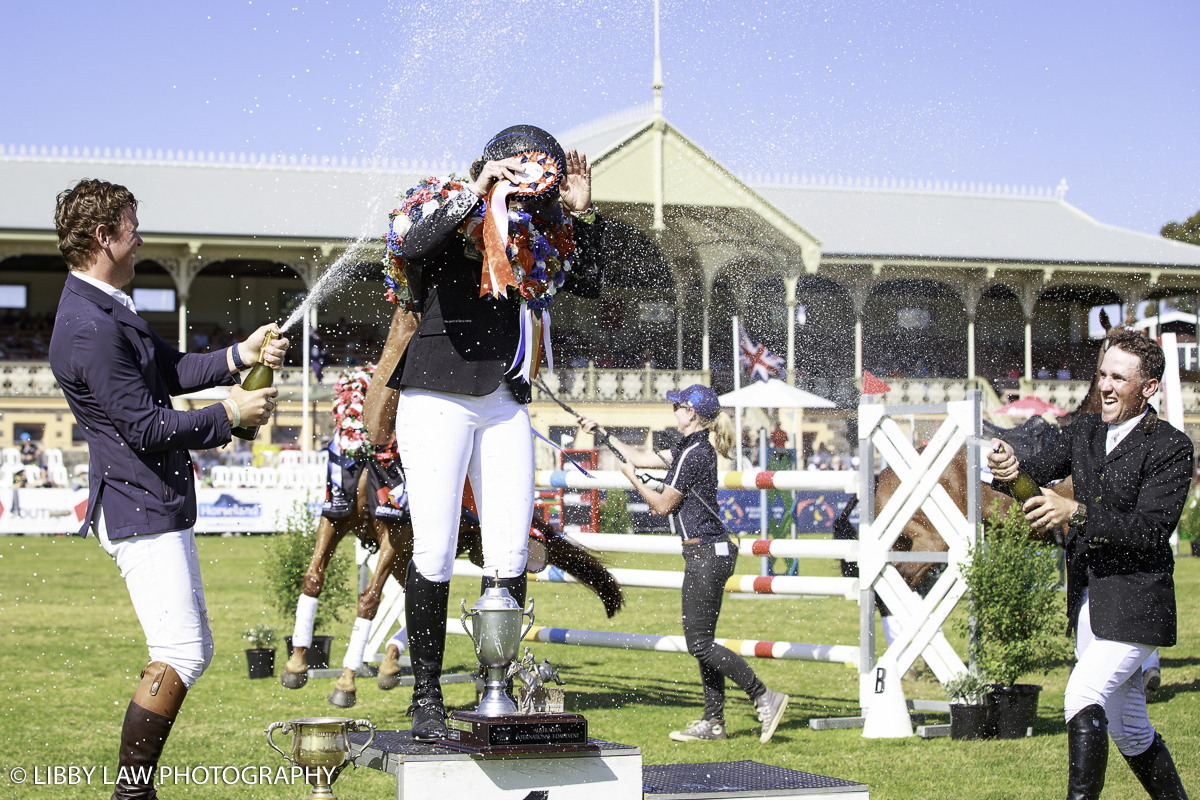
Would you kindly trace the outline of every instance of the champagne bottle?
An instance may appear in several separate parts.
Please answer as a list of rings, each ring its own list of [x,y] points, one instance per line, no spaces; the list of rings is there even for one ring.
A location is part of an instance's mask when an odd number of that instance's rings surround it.
[[[241,388],[247,391],[253,391],[273,386],[274,371],[264,362],[263,355],[268,345],[276,335],[269,330],[265,335],[257,362],[242,381]],[[231,429],[232,435],[245,440],[252,440],[256,438],[259,428],[258,426],[239,426]]]
[[[1041,494],[1040,486],[1024,471],[1020,471],[1015,480],[1011,481],[1008,485],[1010,491],[1015,500],[1022,506],[1031,498]],[[993,452],[1003,453],[1004,451],[1002,446],[997,446]]]

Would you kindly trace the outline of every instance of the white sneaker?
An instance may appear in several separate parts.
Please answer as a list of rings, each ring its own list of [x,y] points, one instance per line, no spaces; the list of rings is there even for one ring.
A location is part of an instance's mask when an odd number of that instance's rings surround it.
[[[669,735],[670,739],[683,742],[690,741],[717,740],[723,740],[727,738],[725,724],[723,719],[702,719],[689,723],[689,727],[681,731],[672,731]]]
[[[763,726],[759,742],[766,743],[771,739],[782,718],[790,698],[788,695],[768,689],[755,704],[759,719]]]

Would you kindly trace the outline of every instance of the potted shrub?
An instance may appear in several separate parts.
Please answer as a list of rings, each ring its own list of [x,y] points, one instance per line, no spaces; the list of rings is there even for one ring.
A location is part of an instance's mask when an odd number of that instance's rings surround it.
[[[276,535],[270,538],[264,563],[266,575],[265,587],[267,604],[279,613],[281,619],[293,620],[304,579],[315,548],[317,521],[304,502],[298,500],[289,512],[278,522]],[[350,577],[355,570],[353,540],[346,540],[334,553],[327,565],[313,631],[321,631],[332,623],[344,622],[344,615],[356,598],[351,588]],[[314,635],[312,644],[305,655],[309,668],[319,669],[328,668],[333,637],[328,635]],[[289,659],[292,653],[291,636],[285,636]]]
[[[962,568],[969,596],[970,617],[959,625],[972,636],[975,663],[992,682],[989,698],[998,738],[1019,738],[1032,734],[1040,686],[1016,683],[1021,676],[1039,671],[1044,674],[1070,652],[1063,631],[1065,597],[1059,591],[1057,555],[1052,545],[1031,540],[1028,526],[1018,506],[1013,504],[1006,515],[995,509],[983,540],[972,548],[972,560]]]
[[[246,651],[250,679],[274,677],[274,667],[276,634],[274,629],[265,623],[261,623],[244,631],[242,637],[251,645]]]
[[[990,689],[987,679],[980,670],[973,668],[960,674],[946,684],[945,688],[951,699],[950,714],[951,738],[967,740],[990,738],[994,736],[995,732],[987,699]]]

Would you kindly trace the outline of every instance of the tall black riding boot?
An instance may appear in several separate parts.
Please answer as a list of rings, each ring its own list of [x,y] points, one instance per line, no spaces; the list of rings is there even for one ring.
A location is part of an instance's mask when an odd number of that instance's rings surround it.
[[[481,594],[488,588],[498,587],[507,589],[509,593],[523,610],[526,604],[527,585],[528,581],[526,572],[520,575],[512,578],[497,578],[486,575],[482,577],[481,588]]]
[[[1161,736],[1156,733],[1153,743],[1144,753],[1134,756],[1124,756],[1131,769],[1138,778],[1152,800],[1187,800],[1187,796],[1172,758]]]
[[[413,717],[412,736],[418,740],[436,740],[446,736],[445,711],[439,682],[444,654],[449,592],[449,582],[434,582],[422,577],[411,560],[407,570],[405,585],[405,613],[414,683],[413,699],[407,713]]]
[[[1109,745],[1107,721],[1103,707],[1094,703],[1079,711],[1068,723],[1069,771],[1068,800],[1098,800],[1104,787]]]
[[[157,800],[154,778],[158,763],[168,737],[187,693],[187,688],[172,667],[163,662],[151,662],[142,673],[141,679],[127,708],[122,729],[117,775],[112,800]]]

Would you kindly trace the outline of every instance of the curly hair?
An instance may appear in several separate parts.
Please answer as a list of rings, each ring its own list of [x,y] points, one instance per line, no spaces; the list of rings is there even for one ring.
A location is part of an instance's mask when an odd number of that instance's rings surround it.
[[[1123,330],[1113,334],[1110,338],[1110,347],[1117,347],[1125,352],[1139,357],[1140,361],[1139,371],[1142,381],[1157,380],[1161,381],[1165,367],[1165,358],[1161,345],[1139,332]]]
[[[125,223],[123,216],[124,209],[129,207],[136,211],[138,202],[132,193],[124,186],[93,179],[84,179],[58,195],[55,213],[55,224],[59,242],[59,248],[70,270],[80,270],[85,268],[99,248],[94,232],[98,226],[104,225],[114,232],[119,231]]]

